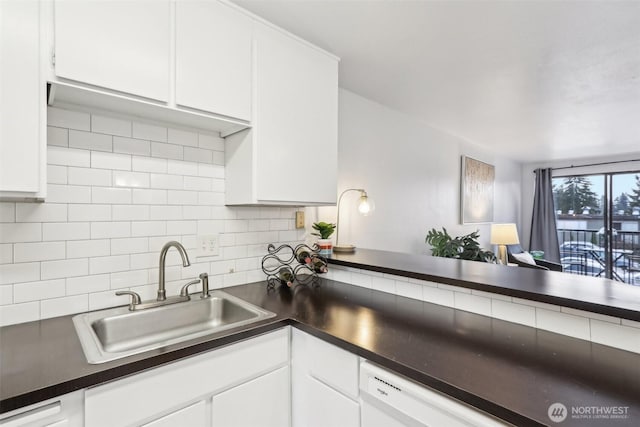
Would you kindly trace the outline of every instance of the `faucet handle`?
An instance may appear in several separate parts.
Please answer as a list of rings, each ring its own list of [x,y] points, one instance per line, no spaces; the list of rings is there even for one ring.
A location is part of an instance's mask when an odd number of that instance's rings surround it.
[[[180,297],[185,297],[189,298],[189,295],[188,290],[189,286],[194,285],[200,283],[200,279],[195,279],[185,284],[181,289],[180,293]]]
[[[133,311],[134,310],[136,305],[141,304],[141,298],[139,294],[135,292],[131,291],[118,291],[115,293],[117,296],[128,295],[132,298],[131,299],[129,306],[129,310]]]

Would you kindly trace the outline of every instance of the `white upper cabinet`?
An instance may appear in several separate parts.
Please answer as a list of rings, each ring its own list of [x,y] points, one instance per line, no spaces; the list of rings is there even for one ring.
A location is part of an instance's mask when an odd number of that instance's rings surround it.
[[[45,96],[46,86],[40,75],[40,29],[39,25],[40,5],[36,0],[2,0],[0,4],[0,199],[24,199],[44,197],[46,190],[46,113]]]
[[[169,0],[146,1],[142,0],[112,1],[101,0],[95,1],[65,0],[56,0],[54,8],[55,24],[55,70],[56,76],[146,98],[167,102],[169,98],[170,46],[171,33],[170,6]]]
[[[227,168],[227,204],[322,205],[336,204],[337,187],[338,59],[288,34],[263,23],[256,22],[254,29],[255,47],[255,73],[253,129],[227,138],[226,164]]]
[[[251,121],[252,39],[252,21],[250,17],[223,3],[198,1],[190,2],[178,1],[176,5],[176,103],[181,106],[224,115],[247,121]]]

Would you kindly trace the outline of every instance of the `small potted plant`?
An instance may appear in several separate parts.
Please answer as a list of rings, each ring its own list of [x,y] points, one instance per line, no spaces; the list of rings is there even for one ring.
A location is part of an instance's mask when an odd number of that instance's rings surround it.
[[[332,242],[329,238],[334,232],[337,224],[322,222],[317,222],[312,225],[312,228],[317,231],[312,234],[321,238],[317,242],[320,249],[319,254],[323,256],[327,256],[331,255],[332,251]]]

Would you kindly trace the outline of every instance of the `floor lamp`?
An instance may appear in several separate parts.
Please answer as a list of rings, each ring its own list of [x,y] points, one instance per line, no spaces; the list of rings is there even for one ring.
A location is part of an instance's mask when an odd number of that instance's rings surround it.
[[[333,248],[334,252],[355,252],[355,246],[347,244],[348,245],[340,245],[339,242],[340,224],[339,226],[341,201],[346,192],[355,191],[360,192],[360,197],[358,203],[358,210],[361,215],[366,216],[372,213],[374,209],[373,201],[368,196],[364,189],[350,188],[352,189],[347,189],[342,192],[339,198],[337,208],[336,233],[336,244]]]

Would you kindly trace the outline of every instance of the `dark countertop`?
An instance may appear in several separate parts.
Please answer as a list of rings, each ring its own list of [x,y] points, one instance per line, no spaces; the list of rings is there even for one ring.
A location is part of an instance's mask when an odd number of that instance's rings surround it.
[[[431,256],[364,249],[358,249],[355,253],[334,253],[329,260],[330,264],[340,265],[441,283],[568,307],[631,320],[640,321],[640,287],[625,284],[611,280],[551,271],[514,267],[506,267],[501,265],[458,260]]]
[[[121,377],[279,328],[288,324],[359,355],[381,365],[520,426],[551,424],[546,412],[551,403],[560,402],[569,408],[587,406],[629,406],[628,419],[616,420],[616,425],[636,425],[640,419],[640,355],[585,341],[450,308],[323,279],[317,287],[298,286],[291,290],[283,286],[268,293],[264,282],[226,288],[226,292],[277,313],[276,317],[252,326],[217,334],[99,365],[87,365],[70,317],[68,316],[0,328],[0,412],[5,412],[59,395]],[[579,420],[567,418],[562,425],[603,425],[603,420]]]

